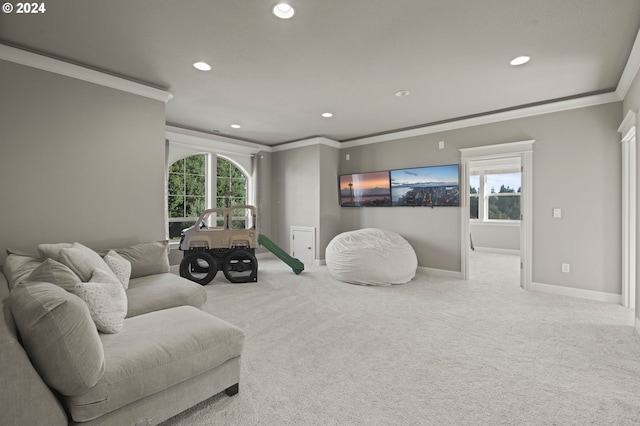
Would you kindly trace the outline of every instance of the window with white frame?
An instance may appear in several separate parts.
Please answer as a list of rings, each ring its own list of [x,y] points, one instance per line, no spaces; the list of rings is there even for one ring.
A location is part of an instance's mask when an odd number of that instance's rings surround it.
[[[222,207],[239,204],[246,204],[248,185],[248,180],[244,173],[230,161],[214,154],[209,153],[192,155],[176,161],[168,167],[168,232],[170,240],[179,240],[181,231],[186,228],[194,225],[200,214],[207,208]],[[247,219],[245,210],[239,210],[238,217],[234,216],[232,223],[235,228],[244,228]],[[216,192],[212,194],[209,188],[216,188]]]
[[[470,194],[470,198],[469,202],[471,219],[485,222],[498,221],[520,221],[521,170],[512,168],[508,170],[472,169],[469,176]]]

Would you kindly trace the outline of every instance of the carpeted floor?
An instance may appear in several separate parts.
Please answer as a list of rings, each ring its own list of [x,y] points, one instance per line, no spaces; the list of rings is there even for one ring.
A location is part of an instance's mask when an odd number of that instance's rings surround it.
[[[563,425],[640,425],[640,338],[633,329],[633,311],[615,305],[525,291],[519,287],[517,274],[505,273],[499,268],[478,273],[469,281],[433,277],[421,272],[408,284],[390,287],[363,287],[332,280],[325,267],[310,267],[298,277],[276,258],[260,259],[259,283],[229,284],[221,273],[207,288],[209,300],[204,310],[243,328],[247,333],[239,394],[231,398],[222,393],[167,421],[166,425]],[[491,258],[473,253],[471,261],[481,266],[491,264]],[[510,262],[497,256],[494,262]]]

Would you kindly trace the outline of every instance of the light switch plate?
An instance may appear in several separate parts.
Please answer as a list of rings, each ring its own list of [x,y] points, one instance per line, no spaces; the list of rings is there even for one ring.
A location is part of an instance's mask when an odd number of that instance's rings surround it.
[[[562,210],[559,208],[554,208],[553,211],[553,217],[556,218],[561,218],[562,216]]]

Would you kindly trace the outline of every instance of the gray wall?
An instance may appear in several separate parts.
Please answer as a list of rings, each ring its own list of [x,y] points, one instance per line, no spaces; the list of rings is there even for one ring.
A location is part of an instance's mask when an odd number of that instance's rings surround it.
[[[320,224],[320,170],[319,166],[320,150],[320,145],[314,145],[272,153],[272,227],[273,235],[269,235],[273,241],[285,250],[290,253],[290,243],[289,238],[290,226],[304,226],[318,228]]]
[[[253,161],[257,163],[257,167],[254,171],[253,179],[257,190],[256,197],[256,205],[258,212],[259,232],[268,235],[272,235],[272,192],[271,188],[272,180],[272,153],[261,151],[255,154]]]
[[[598,106],[542,115],[398,140],[343,149],[341,155],[340,173],[363,172],[399,168],[458,163],[460,156],[458,149],[470,147],[535,139],[533,160],[533,281],[610,293],[620,293],[621,231],[620,147],[617,129],[622,119],[622,103],[612,103]],[[460,208],[413,208],[342,208],[343,231],[372,225],[386,228],[403,234],[415,248],[420,266],[460,272]],[[552,208],[563,208],[563,219],[552,219]],[[571,263],[571,274],[561,273],[561,263]],[[445,149],[439,150],[437,146],[439,140],[445,140]],[[344,155],[348,152],[351,159],[346,161]]]
[[[160,240],[165,238],[164,162],[165,158],[164,137],[165,103],[5,61],[0,61],[0,194],[2,201],[2,212],[0,224],[0,263],[4,260],[6,247],[34,252],[38,243],[46,242],[77,241],[98,249],[145,241]]]
[[[627,111],[634,111],[636,114],[636,126],[640,125],[640,72],[635,77],[631,86],[623,102],[623,115],[627,113]],[[636,243],[637,250],[636,253],[637,257],[636,266],[636,318],[640,319],[640,226],[637,226]],[[637,224],[640,225],[640,205],[636,206],[637,218]],[[637,149],[637,164],[640,164],[640,149]],[[640,172],[637,176],[638,180],[636,188],[640,189]],[[640,138],[637,132],[636,141]],[[640,197],[637,197],[637,201],[640,202]]]
[[[320,161],[320,210],[319,214],[320,224],[317,234],[316,249],[316,259],[325,259],[325,249],[334,236],[340,232],[341,228],[341,209],[339,203],[338,178],[338,170],[340,155],[340,149],[324,145],[319,145]]]
[[[473,241],[475,247],[482,248],[487,248],[503,250],[520,250],[520,227],[516,225],[488,224],[478,224],[471,222],[470,226],[470,230]]]
[[[340,232],[341,227],[338,194],[338,170],[340,149],[317,143],[313,145],[275,152],[272,157],[272,220],[273,240],[285,250],[290,251],[289,235],[291,226],[315,227],[316,231],[316,239],[315,256],[316,260],[324,259],[325,249],[333,237]]]

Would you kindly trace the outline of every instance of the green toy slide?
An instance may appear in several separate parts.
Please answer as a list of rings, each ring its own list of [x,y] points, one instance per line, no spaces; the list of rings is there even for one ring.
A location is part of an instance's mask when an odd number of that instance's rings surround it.
[[[259,244],[266,248],[276,255],[280,259],[292,268],[293,272],[297,275],[301,273],[304,269],[304,264],[296,258],[292,257],[288,254],[281,248],[263,234],[259,234],[258,239]]]

